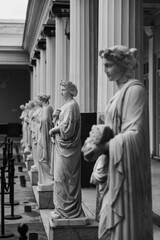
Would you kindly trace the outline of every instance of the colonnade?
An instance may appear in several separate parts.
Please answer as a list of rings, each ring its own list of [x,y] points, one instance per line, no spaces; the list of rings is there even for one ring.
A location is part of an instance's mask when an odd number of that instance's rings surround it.
[[[46,93],[51,95],[51,104],[53,108],[59,107],[62,103],[60,92],[60,83],[61,79],[73,81],[78,87],[79,93],[76,99],[80,106],[81,113],[96,113],[98,115],[104,112],[106,104],[116,90],[115,86],[107,81],[107,78],[104,72],[102,61],[98,55],[98,51],[109,47],[113,45],[122,44],[131,47],[137,47],[141,54],[143,45],[142,42],[143,27],[142,14],[143,8],[142,1],[136,0],[99,0],[70,0],[70,2],[65,1],[66,5],[68,3],[66,14],[56,15],[50,12],[49,16],[53,20],[48,19],[42,27],[43,34],[37,40],[38,43],[44,38],[45,40],[41,45],[37,43],[35,51],[31,55],[33,70],[31,77],[32,81],[31,95],[34,99],[38,93]],[[140,72],[136,74],[140,78]],[[54,0],[53,3],[52,9],[54,9]],[[141,55],[140,64],[143,57]],[[60,8],[65,7],[61,4]],[[46,30],[48,27],[48,33]]]

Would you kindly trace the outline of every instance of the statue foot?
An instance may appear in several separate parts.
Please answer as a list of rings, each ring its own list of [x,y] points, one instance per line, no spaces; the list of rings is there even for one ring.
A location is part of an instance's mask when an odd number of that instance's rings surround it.
[[[55,219],[61,219],[61,217],[56,211],[52,211],[51,213],[51,217]]]

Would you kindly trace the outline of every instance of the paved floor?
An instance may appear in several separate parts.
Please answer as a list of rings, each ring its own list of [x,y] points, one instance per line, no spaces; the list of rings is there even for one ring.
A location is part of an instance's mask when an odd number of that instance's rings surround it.
[[[19,162],[19,155],[15,162],[15,180],[14,189],[15,195],[14,193],[14,198],[19,204],[14,206],[14,214],[22,217],[21,219],[13,220],[4,220],[5,226],[5,234],[8,234],[9,232],[14,233],[14,237],[7,239],[15,240],[19,240],[19,233],[17,232],[17,228],[20,223],[25,223],[29,226],[28,235],[34,232],[38,232],[39,236],[39,240],[48,240],[48,219],[50,215],[50,210],[39,210],[37,205],[36,196],[36,187],[33,188],[31,185],[30,179],[25,165],[23,161]],[[160,240],[160,162],[155,160],[151,160],[152,182],[153,209],[153,218],[154,240]],[[96,190],[93,188],[88,189],[82,188],[82,194],[83,204],[93,215],[95,214],[96,198]],[[22,187],[20,181],[20,176],[25,176],[26,182],[26,187]],[[5,215],[11,215],[11,206],[5,206]],[[9,195],[5,193],[5,202],[9,202]],[[26,206],[31,206],[31,212],[26,212]],[[19,172],[19,166],[23,166],[23,172]],[[1,217],[1,211],[0,214]],[[1,228],[0,231],[1,234]]]

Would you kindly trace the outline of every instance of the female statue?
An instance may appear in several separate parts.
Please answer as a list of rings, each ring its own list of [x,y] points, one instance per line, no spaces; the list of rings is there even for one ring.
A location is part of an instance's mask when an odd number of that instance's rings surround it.
[[[55,127],[50,130],[49,134],[53,137],[55,142],[54,155],[54,198],[55,210],[51,214],[53,218],[75,218],[84,216],[81,204],[81,182],[80,178],[81,174],[81,141],[80,137],[81,131],[81,119],[79,107],[77,103],[74,98],[77,94],[77,89],[76,85],[71,82],[67,82],[61,81],[61,94],[64,100],[64,104],[59,111],[59,108],[54,114],[57,120],[56,121]]]
[[[108,49],[100,51],[100,55],[103,61],[104,69],[109,81],[115,82],[118,88],[118,90],[107,105],[105,119],[105,125],[109,127],[113,132],[114,136],[108,141],[92,145],[89,151],[98,157],[92,176],[92,181],[99,183],[100,196],[99,231],[99,240],[153,240],[152,227],[151,174],[150,163],[149,144],[148,103],[146,89],[141,81],[133,78],[133,73],[138,64],[138,58],[137,49],[134,48],[130,49],[124,46],[114,46]],[[93,128],[89,138],[95,137],[97,133],[97,129]],[[86,140],[88,142],[95,142]]]
[[[52,116],[53,110],[49,103],[50,96],[45,94],[39,94],[37,98],[38,104],[42,107],[40,117],[40,125],[38,137],[37,146],[37,153],[38,173],[38,182],[39,184],[48,185],[53,184],[53,177],[50,173],[51,159],[51,155],[52,145],[51,140],[49,135],[49,131],[52,127]]]

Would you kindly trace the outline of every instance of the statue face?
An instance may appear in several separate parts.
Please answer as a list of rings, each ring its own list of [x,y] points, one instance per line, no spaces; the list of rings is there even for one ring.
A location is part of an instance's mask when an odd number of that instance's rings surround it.
[[[43,101],[39,99],[37,99],[37,105],[42,106],[43,105]]]
[[[66,100],[70,98],[71,96],[70,92],[63,86],[61,86],[61,95],[64,100]]]
[[[117,81],[123,77],[124,73],[124,69],[118,65],[113,61],[111,60],[106,59],[102,60],[104,61],[104,70],[107,75],[107,76],[110,82],[111,81]]]

